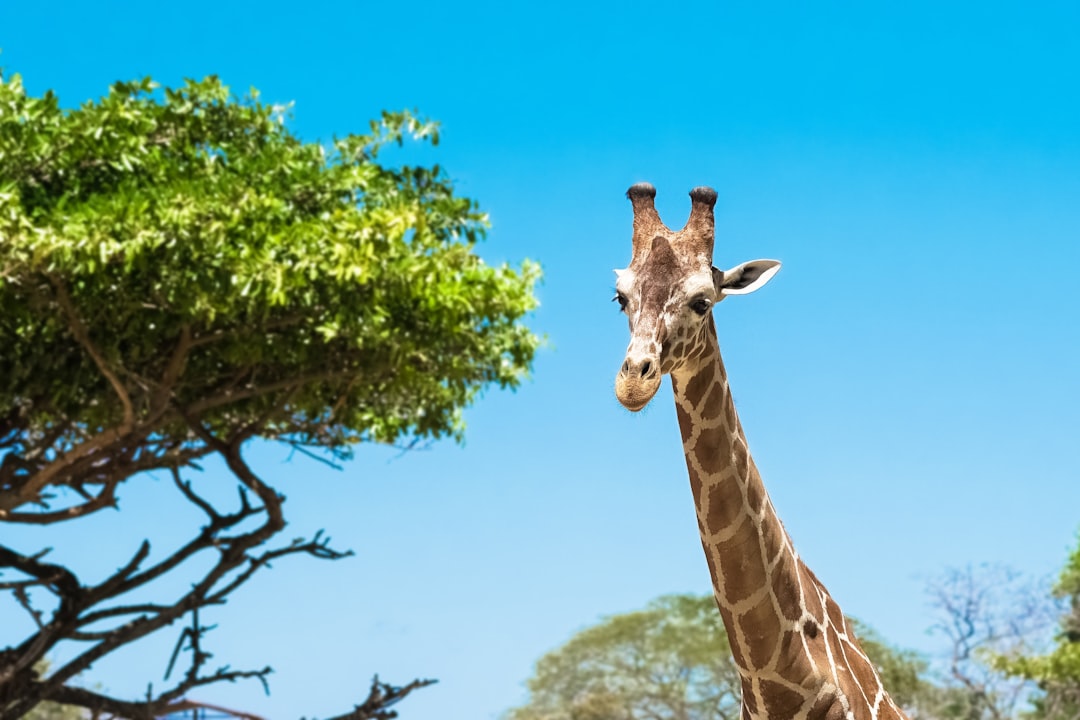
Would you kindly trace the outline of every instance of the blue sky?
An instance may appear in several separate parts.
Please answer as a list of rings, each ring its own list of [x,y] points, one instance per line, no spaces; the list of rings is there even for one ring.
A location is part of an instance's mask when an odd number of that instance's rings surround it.
[[[662,593],[709,590],[668,386],[639,416],[620,408],[611,387],[629,337],[611,297],[612,271],[629,262],[630,208],[622,193],[633,181],[651,181],[666,223],[680,227],[689,210],[688,189],[705,183],[718,189],[716,265],[774,256],[785,266],[766,289],[717,308],[721,345],[753,454],[798,549],[844,607],[899,645],[935,652],[925,583],[947,568],[991,561],[1040,578],[1059,569],[1080,528],[1080,379],[1080,308],[1075,281],[1080,251],[1080,10],[1075,3],[701,3],[700,7],[636,3],[268,3],[7,3],[0,7],[0,64],[37,93],[53,87],[67,106],[103,94],[111,81],[149,75],[166,84],[215,72],[240,93],[255,85],[269,102],[295,102],[293,128],[311,142],[362,129],[383,109],[415,108],[443,123],[443,144],[409,155],[444,165],[461,193],[478,199],[494,223],[480,254],[492,262],[538,259],[546,274],[532,326],[550,338],[530,382],[516,393],[489,392],[468,414],[467,442],[407,454],[367,447],[339,473],[267,446],[252,450],[256,466],[288,495],[289,533],[326,532],[357,556],[334,564],[294,559],[257,578],[212,616],[215,662],[276,668],[269,698],[254,684],[209,689],[198,697],[278,718],[335,715],[363,696],[372,673],[399,683],[421,675],[441,680],[400,705],[405,720],[491,718],[521,699],[534,660],[604,614],[632,610]],[[184,538],[199,520],[176,510],[169,482],[149,478],[127,487],[121,515],[47,531],[3,531],[27,549],[46,544],[93,575],[114,569],[148,535],[161,551]],[[161,678],[174,637],[164,637],[101,662],[85,681],[135,696]],[[11,604],[0,604],[0,625],[24,622]],[[222,486],[229,476],[211,466],[201,483]]]

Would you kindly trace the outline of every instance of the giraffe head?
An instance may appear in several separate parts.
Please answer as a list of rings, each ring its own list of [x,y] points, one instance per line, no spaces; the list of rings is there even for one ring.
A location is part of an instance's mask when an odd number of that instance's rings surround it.
[[[628,318],[631,337],[624,362],[616,378],[616,397],[628,410],[639,411],[652,399],[659,387],[662,375],[676,371],[700,358],[707,346],[712,307],[726,296],[747,294],[764,285],[779,270],[780,262],[773,260],[754,260],[723,272],[712,266],[716,190],[701,186],[690,191],[692,206],[690,216],[682,230],[673,231],[663,224],[654,206],[655,188],[647,183],[637,183],[627,191],[634,211],[631,264],[625,270],[616,270],[616,300]]]

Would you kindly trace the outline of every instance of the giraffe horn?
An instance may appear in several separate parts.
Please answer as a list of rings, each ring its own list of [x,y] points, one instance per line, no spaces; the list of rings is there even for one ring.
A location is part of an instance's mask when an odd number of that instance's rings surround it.
[[[633,245],[633,254],[636,258],[641,248],[648,247],[654,237],[667,231],[654,206],[654,200],[656,193],[656,188],[647,182],[633,184],[627,191],[627,196],[632,203],[634,216],[632,241]]]
[[[689,193],[692,203],[691,213],[681,234],[689,236],[691,240],[701,245],[711,259],[713,251],[715,230],[714,207],[717,200],[717,192],[712,188],[700,186],[693,189]]]

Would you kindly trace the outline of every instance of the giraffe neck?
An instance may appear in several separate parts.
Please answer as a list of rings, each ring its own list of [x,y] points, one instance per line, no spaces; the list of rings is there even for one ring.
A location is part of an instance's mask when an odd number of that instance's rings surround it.
[[[744,718],[903,718],[885,692],[875,671],[850,632],[842,612],[810,570],[801,561],[770,500],[751,454],[733,402],[713,323],[707,323],[693,365],[672,373],[675,400],[702,543],[712,578],[714,593],[743,683]]]

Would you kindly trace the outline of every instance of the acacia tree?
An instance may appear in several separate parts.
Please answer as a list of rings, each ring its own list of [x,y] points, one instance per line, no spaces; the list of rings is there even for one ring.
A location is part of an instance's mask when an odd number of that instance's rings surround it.
[[[84,582],[77,569],[47,560],[40,548],[0,547],[0,589],[34,621],[32,633],[0,639],[0,719],[18,718],[45,699],[117,717],[150,718],[196,704],[188,694],[211,682],[264,676],[269,670],[210,669],[199,611],[220,603],[270,561],[289,555],[341,558],[322,536],[274,544],[285,523],[281,495],[253,470],[243,450],[251,440],[275,441],[329,459],[345,458],[360,441],[405,442],[462,435],[461,412],[485,386],[515,387],[529,369],[538,340],[521,322],[534,305],[535,265],[490,267],[473,252],[487,222],[473,201],[458,196],[439,167],[395,167],[379,161],[381,149],[410,137],[437,143],[437,127],[405,113],[384,114],[369,131],[322,145],[302,142],[290,132],[282,108],[235,96],[214,77],[163,90],[150,80],[114,84],[105,97],[64,110],[53,93],[30,97],[18,76],[0,77],[0,522],[43,524],[76,520],[115,506],[124,483],[152,469],[172,476],[178,501],[193,505],[206,519],[189,541],[151,562],[148,542],[118,560],[119,570],[98,583]],[[77,676],[106,654],[182,620],[186,625],[171,661],[173,685],[138,699],[113,697],[76,683]],[[230,507],[199,494],[187,474],[209,455],[221,457],[241,489]],[[390,706],[423,681],[396,687],[376,681],[366,701],[342,718],[391,717]],[[146,600],[156,581],[179,572],[197,574],[181,594]],[[63,645],[71,658],[39,673],[40,662]],[[181,650],[190,660],[178,670]]]
[[[536,664],[534,675],[526,682],[530,697],[526,704],[508,712],[506,720],[632,720],[675,718],[690,720],[736,720],[741,716],[739,675],[712,596],[671,595],[658,598],[641,610],[608,617],[574,635],[567,643],[543,656]]]
[[[580,632],[537,662],[533,676],[525,682],[530,695],[526,703],[507,712],[504,720],[738,720],[741,716],[741,680],[714,600],[711,596],[671,595],[659,597],[642,610],[611,616]],[[927,665],[914,653],[893,649],[864,624],[855,623],[865,650],[878,668],[894,699],[904,707],[921,709],[912,718],[936,717],[923,712],[933,687],[922,677]]]

